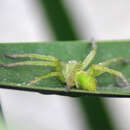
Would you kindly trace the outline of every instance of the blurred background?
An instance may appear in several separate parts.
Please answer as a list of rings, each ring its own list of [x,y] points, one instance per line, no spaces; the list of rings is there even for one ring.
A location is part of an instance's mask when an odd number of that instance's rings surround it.
[[[123,1],[121,0],[111,0],[107,1],[101,0],[100,1],[94,0],[61,0],[18,0],[0,0],[0,43],[13,42],[39,42],[59,40],[74,40],[78,39],[85,40],[89,40],[93,38],[97,40],[113,40],[130,39],[130,7],[129,9],[130,1],[128,0]],[[125,99],[117,98],[98,98],[94,97],[78,98],[73,98],[60,96],[50,95],[43,95],[36,93],[27,92],[15,91],[0,89],[0,101],[3,113],[1,114],[4,118],[4,122],[8,129],[9,130],[31,130],[35,129],[40,130],[85,130],[93,130],[95,128],[100,130],[106,128],[105,130],[110,128],[114,130],[130,130],[130,100],[126,98]]]

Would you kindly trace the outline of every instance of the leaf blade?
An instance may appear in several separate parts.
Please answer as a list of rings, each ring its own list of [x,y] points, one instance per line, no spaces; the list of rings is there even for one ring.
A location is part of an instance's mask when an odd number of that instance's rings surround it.
[[[65,89],[65,84],[63,84],[56,78],[52,78],[45,80],[42,81],[36,85],[32,87],[30,87],[26,86],[26,84],[35,78],[42,75],[46,74],[50,72],[55,71],[55,69],[51,67],[45,67],[23,66],[18,66],[20,67],[10,68],[5,68],[1,67],[0,70],[0,77],[1,75],[0,83],[0,87],[3,88],[17,89],[20,90],[34,91],[47,94],[57,94],[69,96],[76,96],[89,95],[115,97],[130,97],[130,89],[117,87],[114,82],[113,77],[107,74],[102,76],[97,79],[98,81],[99,86],[97,91],[95,92],[91,92],[84,90],[72,89],[68,94]],[[1,54],[4,54],[5,52],[9,54],[16,54],[33,53],[54,56],[65,62],[72,60],[83,61],[83,60],[90,51],[91,49],[91,45],[89,42],[83,41],[70,41],[66,42],[53,42],[53,44],[43,43],[33,43],[27,44],[23,43],[17,44],[18,43],[6,44],[0,44],[0,50]],[[98,51],[96,56],[93,61],[94,64],[101,62],[105,60],[121,56],[128,59],[130,54],[129,50],[130,46],[130,41],[108,41],[104,42],[98,42]],[[111,67],[122,72],[127,78],[130,83],[130,65],[124,66],[118,65],[116,65]],[[7,58],[2,55],[0,55],[0,63],[10,63],[27,60],[27,58],[21,59],[11,59]],[[34,59],[29,59],[29,60],[33,60]]]

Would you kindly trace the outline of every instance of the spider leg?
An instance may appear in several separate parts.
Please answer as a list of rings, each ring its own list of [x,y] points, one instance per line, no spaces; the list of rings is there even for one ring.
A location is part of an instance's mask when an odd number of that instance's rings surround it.
[[[119,77],[121,80],[122,78],[122,80],[128,88],[129,86],[130,88],[130,86],[127,80],[124,75],[120,72],[112,69],[110,69],[101,65],[92,65],[92,66],[89,70],[89,74],[95,77],[96,77],[106,72],[113,75],[114,76]]]
[[[120,82],[118,77],[116,76],[114,76],[115,81],[117,85],[117,86],[122,87],[123,87],[125,86],[121,83]]]
[[[54,62],[50,62],[36,61],[22,61],[24,62],[19,62],[8,64],[0,64],[0,67],[14,67],[19,66],[28,65],[41,66],[50,66],[55,67],[56,65],[56,63]]]
[[[35,84],[41,80],[42,80],[52,77],[59,76],[61,74],[58,72],[52,72],[46,75],[41,76],[37,78],[34,80],[33,80],[26,85],[29,86],[30,86]]]
[[[29,84],[32,84],[39,81],[40,80],[44,79],[45,78],[53,77],[54,76],[58,76],[60,80],[61,80],[64,84],[65,80],[60,70],[59,71],[60,67],[57,63],[58,62],[50,62],[36,61],[22,61],[24,62],[20,62],[8,64],[0,64],[0,67],[11,67],[22,66],[27,65],[42,66],[47,66],[56,67],[58,72],[53,72],[47,75],[39,77],[39,78],[33,81],[31,81],[33,82]]]
[[[42,60],[53,61],[57,61],[58,59],[52,56],[48,56],[37,54],[18,54],[14,55],[4,54],[4,56],[11,58],[15,58],[13,59],[18,58],[33,58]]]
[[[76,82],[75,82],[74,78],[77,71],[79,71],[81,66],[81,62],[80,62],[76,64],[69,77],[67,81],[66,91],[69,92],[69,91],[73,84],[73,80],[75,83],[76,87],[78,87],[78,83]]]
[[[108,66],[112,64],[129,64],[130,62],[130,61],[123,58],[123,57],[120,57],[112,59],[99,63],[99,65],[105,66]]]
[[[86,57],[82,64],[81,69],[82,70],[86,69],[93,59],[96,54],[97,46],[96,45],[96,41],[92,41],[92,49],[88,56]]]
[[[112,59],[102,62],[103,63],[99,63],[99,65],[106,66],[106,67],[112,64],[125,64],[125,65],[130,63],[130,61],[126,59],[123,58],[123,57],[120,57]],[[117,76],[114,76],[115,81],[118,86],[122,87],[123,86],[119,81]]]

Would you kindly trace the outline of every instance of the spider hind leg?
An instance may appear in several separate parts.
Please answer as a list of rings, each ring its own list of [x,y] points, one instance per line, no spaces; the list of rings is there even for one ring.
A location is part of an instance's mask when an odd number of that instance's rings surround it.
[[[104,73],[106,72],[113,75],[114,76],[118,77],[119,78],[123,81],[126,86],[130,88],[130,85],[125,77],[121,72],[111,69],[110,69],[107,67],[105,67],[101,65],[92,65],[92,66],[89,71],[89,74],[94,76],[95,77],[99,76]]]

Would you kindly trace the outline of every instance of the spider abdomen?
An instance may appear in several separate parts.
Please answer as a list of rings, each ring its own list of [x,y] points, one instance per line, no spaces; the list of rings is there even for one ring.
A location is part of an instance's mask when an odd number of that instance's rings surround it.
[[[79,88],[85,89],[91,91],[95,91],[97,87],[97,82],[95,78],[90,75],[86,72],[82,71],[78,71],[80,72],[77,72],[75,76],[75,81],[74,79],[76,86],[77,84]]]

